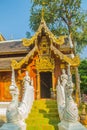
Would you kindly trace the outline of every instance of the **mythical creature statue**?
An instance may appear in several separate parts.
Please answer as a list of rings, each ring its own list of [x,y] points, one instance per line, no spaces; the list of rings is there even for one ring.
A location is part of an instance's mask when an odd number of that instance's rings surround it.
[[[72,97],[73,87],[72,77],[70,71],[70,67],[68,64],[67,74],[68,72],[68,78],[65,88],[65,105],[64,114],[63,118],[65,121],[74,122],[78,121],[79,116],[78,115],[78,110],[77,105],[74,101]]]
[[[19,91],[17,86],[15,82],[15,78],[14,74],[15,76],[14,71],[12,68],[12,76],[10,88],[10,93],[12,96],[12,100],[8,107],[6,112],[7,122],[10,123],[10,122],[13,123],[17,123],[19,119],[19,116],[17,108],[18,110],[18,101]]]
[[[22,130],[26,130],[26,125],[24,121],[26,117],[27,117],[30,110],[32,106],[34,98],[34,90],[32,84],[32,83],[29,76],[27,71],[26,70],[26,74],[24,78],[24,93],[23,98],[20,104],[19,105],[18,99],[19,93],[18,88],[15,81],[15,74],[13,68],[12,71],[12,77],[11,81],[10,92],[12,96],[12,100],[10,104],[8,106],[6,114],[7,120],[7,126],[5,127],[8,127],[8,123],[17,125],[18,127],[19,125],[19,129],[17,130],[21,129]],[[10,128],[8,129],[10,130]],[[8,130],[7,128],[6,130]],[[4,129],[4,126],[3,127]]]
[[[78,120],[78,111],[77,106],[74,102],[73,97],[72,99],[73,86],[72,77],[70,71],[70,66],[68,66],[67,75],[64,69],[62,70],[62,74],[60,78],[60,81],[58,78],[57,92],[57,96],[58,108],[60,119],[61,120],[65,120],[74,122]]]
[[[28,115],[28,114],[30,111],[32,104],[34,100],[34,93],[33,82],[30,78],[29,73],[28,75],[28,71],[26,71],[26,73],[24,74],[26,74],[23,80],[24,86],[24,93],[21,104],[20,103],[19,109],[18,107],[20,114],[21,112],[23,116],[20,118],[24,118],[25,119]]]
[[[60,119],[61,121],[63,118],[64,111],[65,105],[65,88],[68,78],[67,73],[66,75],[65,69],[62,69],[62,73],[60,78],[58,78],[57,91],[57,98],[58,108]]]

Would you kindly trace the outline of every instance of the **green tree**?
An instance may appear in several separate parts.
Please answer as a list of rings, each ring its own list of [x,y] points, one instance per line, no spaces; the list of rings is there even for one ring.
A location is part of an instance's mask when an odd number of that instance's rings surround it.
[[[35,32],[37,29],[40,23],[41,19],[41,11],[43,6],[44,8],[44,18],[47,24],[47,25],[50,29],[56,36],[65,35],[70,35],[71,33],[71,37],[74,44],[75,42],[78,47],[77,50],[80,51],[81,51],[83,47],[87,44],[87,16],[86,12],[81,9],[81,0],[32,0],[32,4],[31,11],[30,21],[29,24],[31,29]]]
[[[87,94],[87,59],[85,59],[81,61],[81,63],[79,67],[80,78],[81,82],[81,93]]]

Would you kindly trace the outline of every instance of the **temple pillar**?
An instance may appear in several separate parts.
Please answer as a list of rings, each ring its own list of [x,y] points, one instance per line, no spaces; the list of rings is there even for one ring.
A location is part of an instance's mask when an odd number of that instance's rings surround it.
[[[0,94],[0,101],[3,101],[3,95],[4,91],[3,82],[0,82],[0,91],[1,89]]]
[[[54,72],[52,72],[52,86],[53,92],[55,90],[54,81]]]
[[[37,72],[37,86],[36,95],[37,99],[40,99],[40,74],[41,73]]]
[[[78,70],[78,67],[75,67],[75,71],[76,83],[76,102],[79,106],[80,102],[80,97],[81,99],[80,90],[80,78]]]
[[[54,71],[52,71],[52,87],[51,94],[51,98],[56,99],[56,91],[55,86],[54,75]]]

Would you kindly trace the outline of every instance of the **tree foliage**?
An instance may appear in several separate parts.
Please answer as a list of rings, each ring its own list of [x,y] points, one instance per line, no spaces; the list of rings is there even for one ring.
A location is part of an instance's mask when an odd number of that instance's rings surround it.
[[[84,12],[81,8],[81,0],[49,0],[32,0],[31,14],[30,19],[30,20],[29,24],[31,29],[35,32],[37,29],[40,23],[41,19],[41,14],[42,6],[44,9],[44,18],[47,24],[47,25],[50,29],[56,36],[65,35],[69,35],[71,34],[72,41],[75,43],[77,43],[77,46],[80,46],[77,49],[78,51],[82,49],[87,43],[87,16],[86,12]]]
[[[87,59],[83,60],[82,60],[80,65],[79,68],[80,77],[81,83],[81,92],[85,94],[87,94]]]

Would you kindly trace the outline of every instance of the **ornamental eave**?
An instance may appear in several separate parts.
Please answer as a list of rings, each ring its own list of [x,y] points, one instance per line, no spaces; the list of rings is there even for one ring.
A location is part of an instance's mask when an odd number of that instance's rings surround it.
[[[36,50],[37,52],[37,46],[36,46],[30,51],[29,52],[29,53],[22,59],[18,62],[16,62],[18,61],[13,59],[11,63],[11,66],[15,69],[20,69],[21,68],[23,64],[27,63],[31,56],[32,57],[34,54]]]
[[[80,62],[80,60],[79,56],[75,56],[72,58],[62,53],[62,52],[52,45],[51,44],[51,49],[54,53],[55,55],[60,57],[60,60],[64,60],[66,63],[71,64],[69,65],[75,67],[79,66]]]

